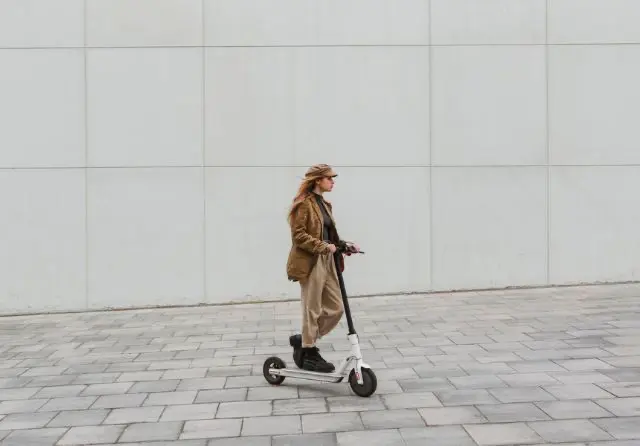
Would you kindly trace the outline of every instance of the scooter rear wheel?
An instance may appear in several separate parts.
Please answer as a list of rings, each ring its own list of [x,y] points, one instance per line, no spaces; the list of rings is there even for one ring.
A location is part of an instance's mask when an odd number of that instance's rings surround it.
[[[363,381],[362,385],[358,384],[356,376],[355,369],[352,369],[349,376],[349,383],[351,387],[355,394],[361,397],[369,397],[374,394],[377,388],[377,379],[375,373],[371,369],[362,367],[361,369]]]
[[[285,380],[285,376],[274,375],[270,374],[270,369],[285,369],[286,365],[283,360],[278,357],[269,357],[265,362],[263,366],[263,375],[268,383],[274,385],[279,385]]]

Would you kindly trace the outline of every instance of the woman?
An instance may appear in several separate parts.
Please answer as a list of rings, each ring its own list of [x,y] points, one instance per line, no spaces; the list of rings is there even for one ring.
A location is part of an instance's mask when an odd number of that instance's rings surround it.
[[[332,331],[338,324],[344,311],[334,258],[334,254],[339,262],[339,267],[342,268],[342,256],[336,252],[338,248],[343,248],[348,244],[339,238],[332,212],[332,205],[323,199],[323,193],[332,191],[336,174],[331,167],[325,164],[318,164],[309,168],[294,199],[289,215],[289,220],[292,236],[292,245],[287,264],[287,273],[289,280],[300,282],[302,298],[302,333],[290,337],[290,344],[294,349],[294,362],[304,370],[329,373],[335,371],[335,366],[322,358],[316,345],[317,340]],[[360,249],[353,244],[350,249],[356,252]]]

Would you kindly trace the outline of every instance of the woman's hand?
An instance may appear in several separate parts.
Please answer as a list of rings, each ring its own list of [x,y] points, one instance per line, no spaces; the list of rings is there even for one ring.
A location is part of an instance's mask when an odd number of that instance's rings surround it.
[[[328,248],[331,254],[335,253],[337,250],[336,246],[333,244],[328,244]]]

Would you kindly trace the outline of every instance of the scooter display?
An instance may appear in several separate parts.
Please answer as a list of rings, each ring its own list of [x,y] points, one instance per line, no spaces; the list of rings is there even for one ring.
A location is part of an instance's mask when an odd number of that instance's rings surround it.
[[[330,383],[339,383],[347,378],[351,388],[355,394],[361,397],[369,397],[374,394],[377,388],[377,378],[370,366],[363,362],[358,336],[354,327],[343,276],[338,262],[339,256],[344,254],[349,255],[359,253],[364,255],[364,251],[357,251],[349,243],[345,247],[335,252],[334,259],[344,307],[344,314],[346,318],[348,327],[348,338],[352,347],[350,353],[339,365],[334,372],[326,373],[302,370],[300,360],[295,360],[299,369],[288,368],[283,360],[276,356],[269,357],[263,364],[263,374],[267,382],[273,385],[279,385],[283,383],[286,377],[318,381]]]

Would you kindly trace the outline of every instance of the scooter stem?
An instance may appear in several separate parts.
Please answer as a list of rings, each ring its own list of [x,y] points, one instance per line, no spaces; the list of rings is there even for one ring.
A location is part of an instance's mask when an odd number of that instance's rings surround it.
[[[338,279],[341,292],[342,302],[343,300],[344,311],[348,326],[348,335],[355,335],[356,331],[354,327],[351,313],[346,290],[343,277],[339,267],[338,258],[339,253],[334,254],[334,260]]]

